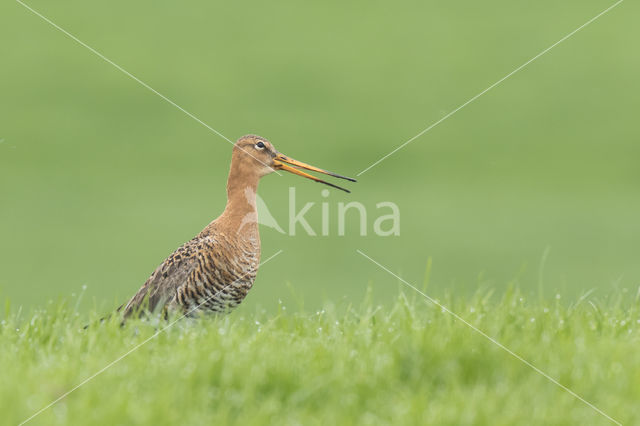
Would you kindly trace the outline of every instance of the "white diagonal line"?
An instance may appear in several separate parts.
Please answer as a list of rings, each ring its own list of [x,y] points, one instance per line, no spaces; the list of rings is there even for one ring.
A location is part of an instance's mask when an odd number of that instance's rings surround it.
[[[167,97],[159,92],[137,77],[93,48],[64,29],[31,7],[20,0],[15,0],[20,4],[45,21],[60,31],[79,44],[86,48],[99,57],[116,68],[120,71],[169,103],[202,125],[222,138],[233,144],[234,142],[206,123],[188,111],[183,108]]]
[[[623,2],[625,0],[620,0],[615,3],[563,37],[559,40],[536,55],[494,83],[456,108],[405,142],[358,173],[357,176],[361,175],[421,136],[429,131],[471,103],[486,93],[548,52],[558,45],[566,40]]]
[[[132,79],[170,104],[184,113],[191,118],[234,146],[234,142],[187,110],[177,104],[172,100],[156,90],[143,81],[84,42],[73,35],[34,9],[20,0],[15,1],[24,7],[76,42],[90,51]],[[245,150],[243,151],[265,166],[270,167],[266,164]],[[276,174],[281,175],[276,169]]]
[[[603,411],[570,389],[565,386],[549,375],[496,340],[461,317],[402,278],[391,271],[387,268],[358,249],[357,250],[358,253],[378,266],[424,297],[429,301],[457,319],[485,338],[505,351],[512,356],[543,376],[550,381],[576,398],[596,411],[600,414],[616,424],[621,425],[621,423],[614,419]]]
[[[224,287],[216,293],[208,297],[204,301],[187,312],[161,329],[157,331],[151,336],[135,346],[119,357],[87,378],[35,413],[20,423],[19,426],[22,426],[52,406],[108,369],[150,341],[171,327],[176,323],[196,310],[211,299],[247,275],[246,274]],[[265,264],[283,252],[283,250],[280,250],[263,262],[258,265],[261,266]]]

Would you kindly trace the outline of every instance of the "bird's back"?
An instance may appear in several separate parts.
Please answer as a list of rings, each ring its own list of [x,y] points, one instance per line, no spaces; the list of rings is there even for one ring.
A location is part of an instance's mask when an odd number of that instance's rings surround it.
[[[200,234],[177,249],[155,270],[140,289],[124,307],[123,314],[126,318],[137,312],[155,312],[166,309],[177,309],[188,315],[201,311],[206,312],[225,312],[235,307],[242,301],[253,284],[257,273],[260,253],[259,246],[259,239],[251,238],[241,238],[237,235],[228,236],[208,227]]]

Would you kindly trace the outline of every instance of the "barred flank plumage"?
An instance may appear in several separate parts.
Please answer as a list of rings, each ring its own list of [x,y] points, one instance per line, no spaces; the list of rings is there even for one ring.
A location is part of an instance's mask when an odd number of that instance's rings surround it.
[[[180,247],[157,268],[139,291],[124,308],[124,315],[129,316],[140,307],[153,311],[165,306],[170,309],[179,308],[190,315],[198,311],[227,312],[240,304],[252,286],[257,274],[259,259],[259,245],[251,241],[242,242],[242,247],[237,247],[226,237],[201,234]]]

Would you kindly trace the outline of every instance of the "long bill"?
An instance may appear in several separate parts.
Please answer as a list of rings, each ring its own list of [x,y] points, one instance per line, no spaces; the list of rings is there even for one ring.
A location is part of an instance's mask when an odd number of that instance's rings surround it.
[[[312,180],[341,190],[350,193],[349,190],[336,185],[318,178],[299,169],[303,169],[343,179],[354,182],[356,182],[356,180],[352,178],[344,176],[312,166],[302,162],[295,160],[280,153],[276,153],[276,157],[274,159],[274,168],[277,170],[283,170]]]

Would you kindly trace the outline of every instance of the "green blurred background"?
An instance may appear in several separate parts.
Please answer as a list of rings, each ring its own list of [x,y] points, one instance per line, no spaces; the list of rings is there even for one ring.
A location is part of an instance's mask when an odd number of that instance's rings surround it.
[[[397,280],[355,252],[358,248],[416,285],[422,285],[428,258],[432,259],[430,294],[473,292],[479,286],[500,290],[514,282],[531,292],[578,294],[591,289],[636,288],[640,282],[640,213],[639,48],[638,4],[628,0],[362,176],[350,195],[335,191],[323,199],[320,186],[291,175],[266,177],[259,191],[278,223],[287,228],[289,186],[296,186],[297,204],[316,201],[307,220],[319,232],[321,219],[319,202],[330,202],[331,235],[311,237],[300,232],[294,237],[262,228],[263,259],[283,248],[284,253],[263,268],[244,309],[274,308],[280,300],[303,298],[307,308],[344,297],[359,301],[370,281],[380,301],[397,290]],[[368,2],[181,2],[171,1],[51,2],[32,0],[28,4],[234,141],[245,133],[260,133],[293,158],[353,176],[610,5],[609,1]],[[164,257],[217,216],[224,207],[230,144],[58,31],[18,3],[9,0],[0,4],[0,297],[28,308],[87,288],[83,306],[110,307],[132,295]],[[337,202],[358,201],[367,206],[369,233],[378,214],[375,203],[393,201],[401,210],[400,237],[360,236],[357,214],[348,217],[346,237],[337,236]]]

